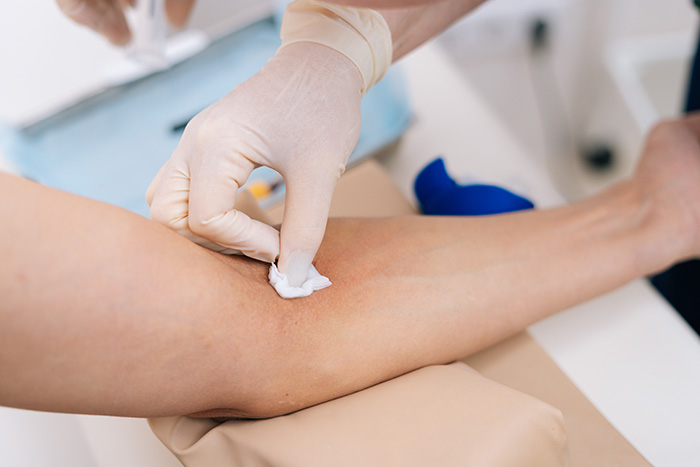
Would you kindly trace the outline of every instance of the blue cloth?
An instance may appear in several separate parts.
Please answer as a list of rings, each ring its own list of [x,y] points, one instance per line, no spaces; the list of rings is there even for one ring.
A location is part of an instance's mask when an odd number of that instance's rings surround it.
[[[500,187],[492,185],[475,184],[471,185],[460,185],[453,180],[447,172],[442,158],[437,158],[425,167],[418,175],[415,181],[414,190],[423,213],[429,215],[478,216],[532,209],[535,205],[525,198]]]
[[[0,129],[0,145],[21,174],[43,184],[123,207],[144,216],[149,215],[144,195],[149,183],[177,146],[182,133],[172,129],[222,97],[259,70],[276,51],[280,43],[278,26],[271,20],[256,23],[221,39],[199,54],[167,71],[110,91],[80,104],[75,110],[62,113],[61,118],[54,118],[29,130]],[[392,71],[365,96],[362,103],[362,129],[358,143],[349,160],[352,164],[398,139],[410,123],[411,113],[402,76],[398,71]],[[251,180],[263,179],[269,182],[279,180],[279,174],[268,168],[259,168],[251,176]],[[276,200],[284,196],[284,189],[276,190]]]

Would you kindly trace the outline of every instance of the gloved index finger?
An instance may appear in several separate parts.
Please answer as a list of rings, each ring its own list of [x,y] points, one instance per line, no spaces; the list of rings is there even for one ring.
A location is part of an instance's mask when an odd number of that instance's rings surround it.
[[[299,286],[306,280],[310,267],[324,236],[333,193],[339,174],[331,174],[312,176],[308,172],[301,175],[293,176],[286,178],[287,190],[285,200],[284,216],[280,234],[280,253],[279,268],[282,273],[288,275],[290,286]]]
[[[279,231],[266,224],[252,219],[235,208],[237,191],[245,182],[256,165],[239,153],[234,156],[206,156],[205,163],[192,170],[189,199],[189,227],[195,233],[225,247],[238,250],[250,257],[272,263],[279,253]]]
[[[170,161],[168,161],[160,168],[147,189],[145,196],[146,201],[150,208],[151,204],[152,206],[154,196],[165,173],[168,169],[168,165]]]

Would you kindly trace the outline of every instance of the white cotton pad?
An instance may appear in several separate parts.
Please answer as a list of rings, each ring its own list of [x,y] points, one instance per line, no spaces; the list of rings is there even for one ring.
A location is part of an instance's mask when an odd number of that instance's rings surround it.
[[[270,283],[282,298],[297,298],[309,296],[315,291],[328,287],[332,284],[328,278],[320,274],[313,265],[310,265],[309,272],[307,276],[307,280],[299,287],[294,287],[289,285],[288,277],[277,269],[276,264],[271,264],[268,276]]]

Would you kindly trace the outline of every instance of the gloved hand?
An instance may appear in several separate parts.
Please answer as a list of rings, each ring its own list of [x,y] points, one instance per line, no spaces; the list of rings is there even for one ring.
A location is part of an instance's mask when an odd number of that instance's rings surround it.
[[[253,258],[271,262],[279,255],[279,271],[287,276],[289,285],[299,286],[306,280],[310,266],[323,237],[333,190],[359,137],[360,125],[360,103],[362,95],[383,76],[391,63],[392,48],[390,31],[382,16],[374,11],[345,7],[317,0],[296,0],[287,6],[281,28],[282,46],[263,69],[228,95],[195,117],[186,128],[180,143],[170,160],[159,172],[147,193],[152,219],[165,224],[201,245],[224,252],[237,250]],[[284,218],[280,233],[265,224],[253,221],[235,209],[236,191],[245,183],[253,169],[261,164],[276,169],[285,179],[287,191]]]
[[[323,237],[333,190],[357,141],[360,130],[360,107],[363,83],[359,70],[348,58],[332,49],[312,42],[298,42],[280,49],[262,70],[226,96],[197,115],[188,125],[178,146],[170,159],[160,170],[146,193],[151,209],[151,218],[166,225],[199,244],[218,251],[238,250],[251,257],[272,263],[279,254],[279,267],[293,285],[301,285]],[[236,210],[236,192],[245,183],[253,169],[263,165],[275,169],[284,177],[286,184],[286,204],[281,232],[263,223],[252,220]]]
[[[125,8],[134,6],[138,0],[56,0],[59,7],[67,16],[76,22],[92,29],[106,37],[110,42],[116,45],[125,45],[131,40],[131,34],[124,13]],[[167,18],[173,26],[179,28],[184,26],[188,18],[195,0],[166,0],[165,5]]]

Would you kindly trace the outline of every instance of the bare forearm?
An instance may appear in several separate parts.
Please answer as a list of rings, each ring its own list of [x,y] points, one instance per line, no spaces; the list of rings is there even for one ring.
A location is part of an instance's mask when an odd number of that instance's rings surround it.
[[[249,283],[250,265],[243,261],[235,267],[158,224],[115,207],[71,195],[0,173],[0,211],[4,220],[0,236],[0,404],[44,410],[125,415],[141,415],[196,411],[213,404],[216,388],[224,374],[246,375],[243,361],[254,363],[253,351],[261,351],[266,342],[257,340],[258,350],[241,338],[249,335],[252,341],[269,332],[264,300],[257,300],[256,284]],[[230,379],[229,389],[247,392]]]
[[[341,395],[425,365],[452,361],[484,348],[553,313],[613,289],[637,277],[662,269],[678,256],[678,251],[659,251],[659,244],[679,233],[649,220],[636,187],[628,184],[588,202],[551,211],[523,213],[485,218],[408,218],[377,221],[371,224],[358,220],[339,220],[331,224],[317,266],[335,280],[327,295],[313,295],[309,303],[323,312],[316,314],[300,313],[299,342],[312,352],[291,368],[304,366],[312,385],[290,373],[285,384],[285,394],[296,394],[287,400],[292,409]]]
[[[218,255],[190,243],[165,228],[116,208],[52,190],[7,176],[0,184],[3,198],[15,197],[24,203],[3,204],[2,217],[14,221],[2,230],[0,337],[0,403],[44,410],[147,416],[201,412],[208,415],[266,416],[292,411],[355,391],[427,364],[450,361],[480,349],[519,330],[538,319],[666,265],[678,252],[651,249],[670,234],[661,223],[648,221],[633,183],[591,201],[555,210],[482,218],[408,218],[381,220],[338,220],[331,222],[316,265],[333,279],[335,285],[304,300],[281,301],[266,282],[266,264]]]

